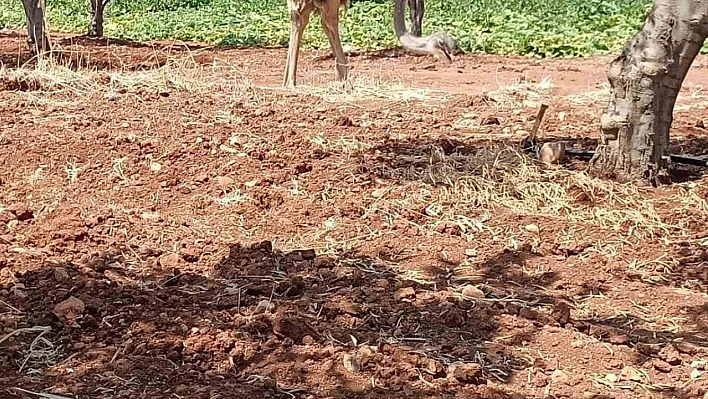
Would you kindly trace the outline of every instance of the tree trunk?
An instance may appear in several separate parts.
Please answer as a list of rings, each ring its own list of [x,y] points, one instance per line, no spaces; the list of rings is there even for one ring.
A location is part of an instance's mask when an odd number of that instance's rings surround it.
[[[590,170],[595,174],[615,178],[621,181],[647,181],[653,184],[666,181],[668,177],[667,166],[669,135],[674,105],[683,81],[692,63],[708,34],[708,0],[655,0],[653,8],[640,32],[626,44],[620,56],[611,63],[608,72],[608,79],[611,85],[611,95],[608,107],[601,119],[601,139],[595,154],[590,163]]]
[[[91,6],[91,22],[88,34],[89,37],[102,37],[104,33],[104,10],[110,0],[90,0]]]
[[[48,37],[45,31],[45,24],[44,15],[45,9],[43,0],[22,0],[25,13],[28,33],[28,45],[31,51],[37,54],[50,50],[50,46]]]

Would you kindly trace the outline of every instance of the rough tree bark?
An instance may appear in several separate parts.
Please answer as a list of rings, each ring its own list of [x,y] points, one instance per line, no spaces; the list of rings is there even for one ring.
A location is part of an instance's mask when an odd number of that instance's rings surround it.
[[[102,37],[104,32],[103,33],[104,17],[104,11],[110,0],[90,0],[91,6],[91,21],[88,33],[88,37]]]
[[[599,145],[590,164],[590,169],[595,174],[615,178],[621,181],[647,181],[654,184],[668,180],[667,164],[669,135],[674,105],[685,76],[708,35],[708,0],[655,0],[654,5],[640,32],[627,42],[620,56],[611,63],[608,72],[608,78],[611,85],[611,95],[608,107],[601,119],[602,134]]]
[[[24,8],[26,19],[28,34],[27,42],[30,49],[33,53],[41,53],[50,50],[49,38],[45,30],[45,23],[44,19],[45,5],[44,0],[21,0]]]

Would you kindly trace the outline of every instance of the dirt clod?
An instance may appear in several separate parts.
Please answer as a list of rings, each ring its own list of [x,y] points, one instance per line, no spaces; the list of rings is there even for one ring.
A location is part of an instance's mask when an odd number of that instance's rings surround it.
[[[553,305],[552,318],[558,323],[562,326],[570,322],[571,313],[570,308],[568,304],[562,301],[559,301]]]
[[[65,268],[61,267],[58,267],[54,268],[54,279],[59,283],[66,283],[70,281],[70,276],[68,272]]]
[[[616,345],[628,345],[632,342],[626,334],[614,334],[609,337],[609,342]]]
[[[679,365],[682,361],[681,356],[677,349],[671,344],[667,344],[659,353],[659,358],[664,361],[671,365]]]
[[[622,380],[626,381],[641,382],[642,382],[643,378],[641,374],[640,374],[638,370],[632,367],[627,366],[622,369],[622,370],[620,374]]]
[[[214,179],[221,188],[224,189],[231,187],[235,182],[234,179],[231,178],[227,176],[218,176]]]
[[[414,298],[416,294],[414,288],[410,287],[399,288],[395,293],[394,298],[399,301],[403,299],[407,299]]]
[[[664,373],[668,373],[672,371],[672,366],[668,363],[665,361],[658,359],[654,359],[653,358],[652,363],[653,368],[660,372]]]
[[[181,260],[179,255],[173,252],[160,256],[159,261],[160,266],[165,270],[177,268],[181,264]]]
[[[557,369],[552,372],[550,377],[551,381],[555,384],[559,384],[566,383],[570,380],[568,374],[561,370]]]
[[[472,384],[479,384],[483,382],[483,373],[482,368],[479,364],[475,363],[465,363],[457,362],[452,364],[448,368],[448,375],[451,375],[461,383]]]
[[[8,209],[0,209],[0,225],[2,224],[6,224],[12,220],[16,220],[16,215]]]
[[[343,363],[344,367],[348,372],[353,374],[357,373],[361,370],[361,366],[358,359],[356,355],[347,353],[343,354]]]
[[[65,300],[55,306],[53,312],[59,319],[64,321],[70,324],[74,323],[77,317],[83,314],[86,307],[83,301],[73,296]]]
[[[499,118],[492,116],[487,116],[489,117],[484,117],[481,122],[482,125],[499,125],[501,124]]]
[[[21,222],[29,220],[34,218],[34,213],[30,208],[23,204],[16,204],[9,208],[15,215],[15,219]]]
[[[475,286],[471,285],[467,285],[463,288],[462,293],[462,295],[467,298],[472,298],[477,299],[484,298],[486,294],[482,290]]]

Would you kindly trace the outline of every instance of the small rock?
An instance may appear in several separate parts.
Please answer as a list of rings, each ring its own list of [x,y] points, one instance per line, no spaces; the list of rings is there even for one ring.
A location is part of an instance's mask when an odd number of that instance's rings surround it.
[[[339,126],[346,127],[350,127],[355,126],[355,125],[351,118],[347,116],[343,115],[341,115],[337,120],[336,124]]]
[[[525,226],[524,225],[524,229],[529,232],[538,234],[540,231],[540,229],[538,225],[534,224],[529,224]]]
[[[271,301],[267,300],[261,300],[257,305],[255,310],[254,313],[265,312],[269,312],[275,309],[275,306]]]
[[[345,370],[346,370],[351,373],[358,373],[360,370],[360,365],[358,360],[355,355],[345,353],[343,357],[343,363]]]
[[[20,222],[32,219],[34,218],[34,215],[32,211],[28,207],[24,206],[16,206],[11,210],[14,212],[16,220],[20,221]]]
[[[612,373],[608,373],[610,374],[606,374],[604,378],[605,380],[611,383],[616,383],[619,379],[617,375]]]
[[[558,163],[563,162],[565,157],[566,147],[565,142],[547,142],[549,143],[544,143],[539,151],[539,158],[542,162],[549,163]]]
[[[570,308],[568,304],[562,301],[558,301],[554,306],[552,312],[552,318],[562,326],[570,322]]]
[[[597,393],[590,391],[586,391],[584,392],[583,393],[583,399],[594,399],[597,397]]]
[[[695,355],[703,351],[702,350],[701,348],[695,344],[691,343],[687,341],[683,341],[676,344],[676,349],[681,353],[687,354],[690,355]]]
[[[161,255],[162,251],[158,249],[152,248],[148,246],[141,246],[138,250],[140,254],[145,256],[148,257],[157,257]]]
[[[473,298],[478,299],[483,298],[485,297],[485,293],[480,289],[472,285],[469,285],[469,284],[464,287],[462,291],[462,295],[466,298]]]
[[[696,122],[695,126],[698,128],[702,128],[701,129],[705,128],[705,124],[703,120],[701,119],[700,119]]]
[[[491,116],[487,116],[489,117],[484,117],[481,122],[482,125],[500,125],[500,121],[497,117]]]
[[[72,323],[75,321],[78,316],[82,314],[85,310],[85,306],[84,302],[77,298],[72,296],[55,306],[53,313],[60,319]]]
[[[0,268],[0,278],[5,279],[12,280],[15,278],[14,274],[10,268],[8,267],[2,267],[4,268]]]
[[[678,351],[672,344],[668,344],[658,354],[660,359],[665,361],[671,365],[677,365],[681,364],[682,360]]]
[[[627,366],[622,369],[622,370],[620,374],[623,380],[627,380],[635,382],[642,382],[643,379],[641,374],[635,369],[631,367]]]
[[[56,267],[54,270],[54,279],[59,283],[65,283],[67,282],[71,279],[69,274],[65,268],[61,267]]]
[[[11,293],[16,297],[20,299],[23,299],[27,298],[27,294],[24,289],[25,288],[23,284],[17,283],[10,290]]]
[[[539,370],[535,374],[533,378],[533,385],[539,388],[544,387],[549,384],[548,383],[548,376],[546,376],[543,372]]]
[[[671,372],[672,366],[668,363],[662,360],[658,359],[653,359],[652,364],[653,368],[658,371],[663,373],[667,373]]]
[[[195,177],[195,181],[199,183],[204,183],[208,181],[209,180],[209,176],[206,174],[201,174]]]
[[[215,179],[218,185],[222,188],[227,188],[233,185],[235,181],[231,178],[226,176],[217,176]]]
[[[374,350],[377,348],[374,346],[362,345],[360,346],[359,346],[357,354],[361,364],[364,365],[368,362],[372,360],[374,357]]]
[[[399,301],[405,298],[411,298],[415,297],[415,290],[411,287],[405,287],[407,288],[402,288],[396,291],[394,295],[394,298],[398,301]]]
[[[459,382],[473,384],[478,384],[483,382],[482,369],[480,365],[475,363],[465,363],[458,362],[451,364],[448,368],[448,375],[454,376]]]
[[[626,346],[630,344],[630,340],[628,336],[624,334],[616,334],[609,337],[609,342],[616,345],[624,345]]]
[[[151,162],[150,168],[151,172],[155,173],[159,173],[161,171],[162,167],[160,163],[154,162],[152,164]]]
[[[160,216],[159,212],[144,212],[140,215],[143,220],[155,220],[159,221],[161,217]]]
[[[341,310],[346,313],[351,315],[354,316],[360,315],[362,312],[361,306],[356,303],[350,302],[346,302],[348,303],[343,303],[341,306]]]
[[[451,222],[443,222],[435,226],[434,230],[439,233],[441,234],[460,235],[461,233],[461,229],[459,225],[455,223]]]
[[[160,266],[165,269],[169,269],[176,268],[180,265],[180,256],[176,253],[172,252],[172,253],[165,254],[159,257],[158,261]]]
[[[309,164],[305,163],[301,163],[297,165],[296,165],[294,169],[297,174],[302,174],[307,173],[312,171],[312,166]]]
[[[429,374],[433,376],[444,376],[444,367],[440,362],[432,358],[428,358],[423,361],[424,366],[423,370]]]
[[[15,214],[8,209],[0,209],[0,225],[5,224],[12,220],[15,220],[16,218]]]
[[[569,381],[569,376],[563,371],[559,369],[558,369],[554,371],[553,372],[550,377],[551,381],[555,384],[565,383]]]
[[[198,261],[200,257],[198,252],[193,248],[192,247],[189,247],[185,248],[181,248],[179,252],[181,256],[185,261],[189,263],[193,263]]]
[[[377,188],[372,191],[371,196],[374,198],[381,198],[390,190],[387,188]]]
[[[570,345],[571,347],[576,348],[581,348],[585,346],[585,342],[584,342],[581,340],[575,340],[570,343]]]
[[[305,335],[302,339],[302,344],[305,345],[312,345],[316,343],[316,342],[313,337],[309,335]]]

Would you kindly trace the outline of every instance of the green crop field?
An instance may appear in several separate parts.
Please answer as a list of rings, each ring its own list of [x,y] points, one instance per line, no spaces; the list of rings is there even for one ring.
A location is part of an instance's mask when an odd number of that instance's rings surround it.
[[[424,29],[427,33],[444,29],[452,34],[462,51],[543,56],[581,56],[616,51],[639,28],[650,5],[649,0],[569,0],[563,1],[517,0],[427,0]],[[107,36],[144,41],[152,39],[172,39],[203,42],[223,46],[286,46],[289,34],[288,14],[284,0],[114,0],[107,9],[105,32]],[[392,30],[392,5],[390,0],[354,0],[343,18],[340,29],[344,43],[357,48],[376,49],[394,46],[396,42]],[[88,0],[47,0],[50,27],[54,30],[70,32],[84,32],[89,24]],[[0,0],[0,27],[19,28],[25,25],[20,0]],[[327,48],[326,39],[320,29],[318,20],[308,26],[305,41],[307,47]]]

